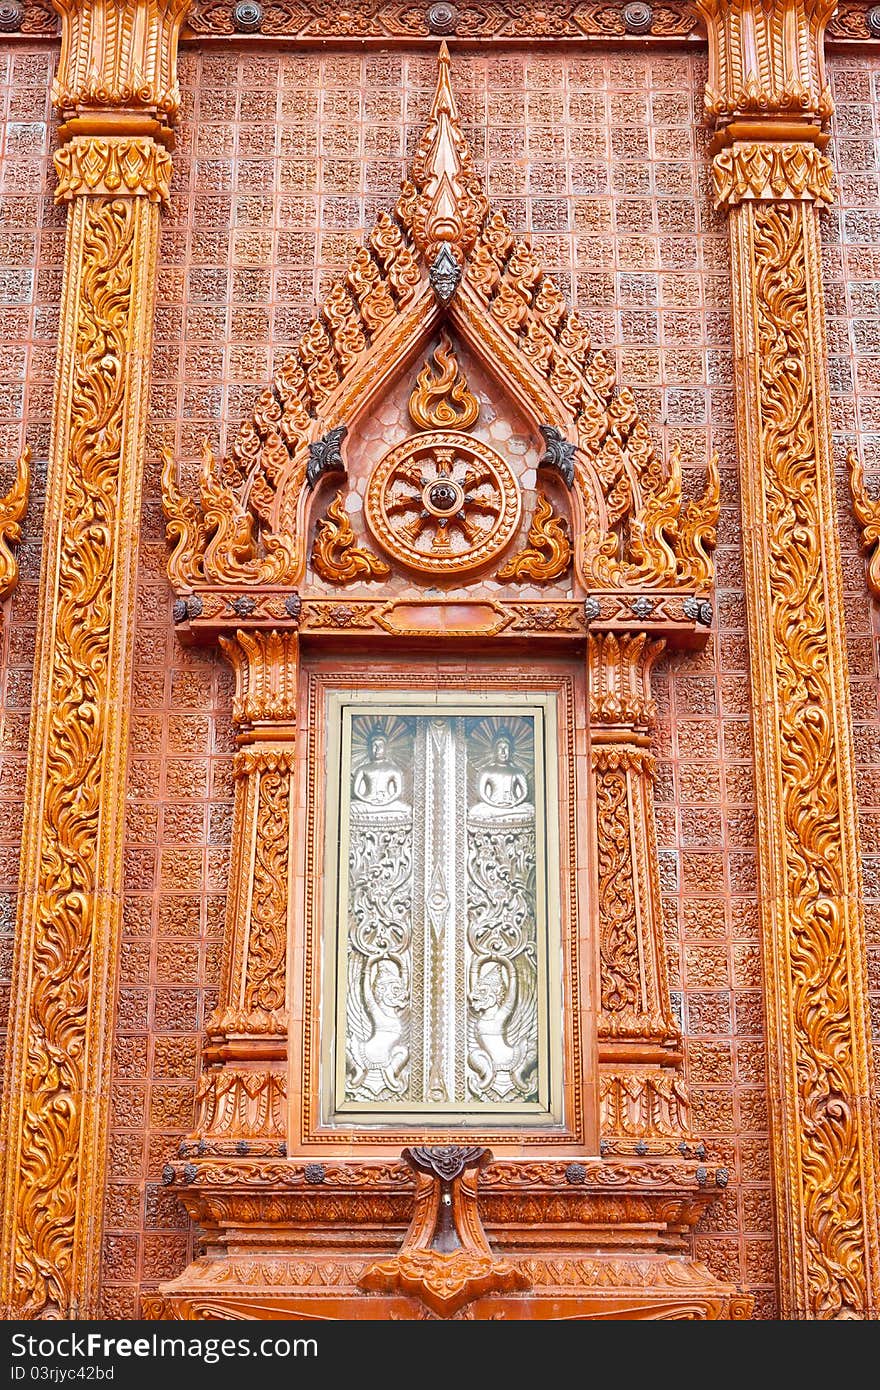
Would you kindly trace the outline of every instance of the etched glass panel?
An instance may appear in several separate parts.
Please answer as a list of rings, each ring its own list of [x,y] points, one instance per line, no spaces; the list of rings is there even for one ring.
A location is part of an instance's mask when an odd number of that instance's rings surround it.
[[[325,1057],[332,1082],[329,1110],[337,1117],[365,1114],[392,1121],[496,1123],[505,1117],[547,1122],[559,1118],[560,1045],[551,1038],[550,1020],[558,1017],[557,836],[547,813],[555,798],[555,713],[551,696],[519,696],[503,708],[479,699],[400,697],[393,702],[338,693],[330,697],[331,771],[338,787],[338,806],[329,808],[327,848],[331,906],[328,941],[336,987],[332,1003],[333,1035],[325,1040]]]

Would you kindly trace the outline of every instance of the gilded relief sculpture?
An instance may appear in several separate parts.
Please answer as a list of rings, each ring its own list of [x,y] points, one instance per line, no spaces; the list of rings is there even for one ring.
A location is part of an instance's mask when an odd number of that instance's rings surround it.
[[[150,1302],[153,1317],[745,1317],[750,1302],[685,1255],[685,1235],[725,1180],[689,1129],[680,1032],[669,1003],[654,826],[651,669],[667,647],[702,645],[711,630],[712,551],[718,512],[718,461],[709,459],[704,496],[684,505],[678,452],[661,460],[634,401],[532,250],[488,203],[458,117],[444,45],[433,102],[395,209],[384,213],[221,461],[205,451],[198,504],[180,493],[170,457],[162,479],[180,640],[220,644],[236,669],[237,791],[224,981],[206,1047],[198,1124],[164,1177],[203,1229],[208,1250]],[[367,457],[361,427],[374,405],[409,384],[409,417]],[[522,421],[539,484],[526,483],[523,456],[490,440],[483,402]],[[255,988],[271,959],[276,992],[257,1010]],[[261,861],[272,844],[275,895]]]

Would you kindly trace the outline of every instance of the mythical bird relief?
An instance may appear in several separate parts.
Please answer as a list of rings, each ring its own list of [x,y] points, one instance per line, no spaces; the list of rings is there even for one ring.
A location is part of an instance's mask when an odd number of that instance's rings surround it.
[[[347,827],[347,890],[338,921],[345,935],[345,1103],[415,1108],[547,1105],[538,1001],[544,963],[543,864],[539,886],[537,835],[535,715],[401,714],[377,716],[356,713],[351,722],[352,769],[341,824]]]
[[[350,888],[348,939],[346,1097],[352,1100],[385,1100],[408,1095],[410,1080],[410,1023],[413,964],[412,903],[413,886],[412,865],[413,809],[403,798],[404,772],[388,754],[388,736],[381,724],[365,733],[366,753],[352,776],[348,867]]]
[[[296,587],[306,569],[311,453],[323,440],[351,429],[364,408],[397,377],[422,343],[437,329],[445,330],[412,415],[424,442],[403,441],[376,484],[366,507],[367,524],[384,551],[419,573],[454,575],[499,560],[521,521],[519,493],[504,458],[464,433],[473,424],[474,401],[454,367],[447,328],[466,344],[537,428],[552,430],[567,460],[564,474],[572,492],[572,554],[578,578],[586,588],[691,588],[707,584],[708,539],[719,511],[710,486],[702,514],[683,508],[679,455],[673,449],[667,465],[658,456],[631,391],[619,388],[607,357],[593,349],[587,328],[532,252],[485,199],[461,127],[451,87],[449,54],[441,49],[437,90],[423,138],[393,214],[385,211],[316,317],[243,424],[227,461],[205,455],[200,482],[200,508],[182,497],[170,467],[164,474],[163,500],[174,550],[168,571],[178,591],[215,582]],[[560,565],[565,546],[556,522],[546,521],[534,568]],[[431,436],[437,443],[429,455],[410,458]],[[396,513],[397,493],[409,486],[408,507]]]
[[[535,808],[527,772],[515,762],[513,734],[501,726],[494,735],[491,760],[479,774],[476,800],[469,806],[467,819],[468,947],[468,1032],[467,1087],[471,1097],[499,1100],[534,1100],[536,1096],[538,1026],[536,1002],[538,985],[537,961]]]

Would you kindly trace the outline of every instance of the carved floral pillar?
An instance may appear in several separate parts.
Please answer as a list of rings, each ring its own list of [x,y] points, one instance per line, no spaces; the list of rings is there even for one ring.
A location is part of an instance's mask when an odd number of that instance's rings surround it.
[[[223,638],[220,643],[237,676],[233,714],[239,746],[234,762],[235,790],[233,849],[227,916],[227,936],[219,1006],[208,1023],[199,1096],[198,1141],[211,1152],[283,1152],[287,1132],[286,1085],[288,1023],[287,1006],[288,919],[292,900],[290,884],[293,767],[299,651],[297,632],[238,631],[234,639]]]
[[[6,1318],[59,1318],[94,1315],[97,1308],[113,1007],[121,913],[122,850],[138,532],[160,205],[167,195],[171,170],[170,129],[179,105],[175,73],[177,38],[187,0],[58,0],[63,40],[53,99],[64,119],[56,158],[57,196],[69,205],[43,545],[43,561],[21,863],[19,909],[2,1135],[5,1155],[0,1283],[0,1305]]]
[[[666,644],[645,635],[609,632],[590,636],[588,646],[592,764],[597,825],[595,842],[600,980],[599,1048],[601,1141],[604,1152],[639,1153],[671,1151],[688,1140],[686,1092],[681,1074],[681,1033],[671,1011],[664,941],[653,798],[655,761],[649,745],[657,714],[650,690],[650,671]]]
[[[835,0],[697,0],[709,31],[710,67],[705,107],[716,128],[713,171],[716,201],[730,211],[735,362],[746,585],[750,641],[774,1178],[782,1312],[786,1318],[876,1318],[880,1278],[875,1153],[870,1111],[869,1038],[851,721],[836,518],[818,212],[831,198],[831,166],[823,152],[832,105],[824,73],[822,39]]]

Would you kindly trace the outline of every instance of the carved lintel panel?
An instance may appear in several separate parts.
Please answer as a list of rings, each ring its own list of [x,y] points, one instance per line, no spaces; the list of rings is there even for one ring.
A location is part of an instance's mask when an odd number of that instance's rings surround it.
[[[676,1155],[587,1158],[582,1161],[513,1160],[486,1163],[475,1182],[481,1147],[411,1148],[413,1170],[399,1161],[340,1159],[313,1161],[201,1156],[191,1148],[163,1174],[204,1232],[211,1252],[158,1290],[146,1316],[178,1318],[275,1317],[345,1319],[450,1317],[483,1319],[702,1318],[749,1317],[752,1301],[686,1256],[687,1234],[728,1179],[727,1170],[704,1163],[699,1151],[685,1159],[683,1144]],[[456,1168],[455,1154],[472,1157],[467,1169]],[[620,1246],[609,1249],[609,1234],[621,1230]],[[644,1231],[637,1251],[631,1245],[636,1227]],[[430,1171],[425,1164],[439,1154],[439,1165]]]
[[[784,1314],[800,1318],[872,1317],[880,1281],[875,1142],[864,1098],[870,1093],[865,951],[840,559],[836,517],[818,216],[811,203],[745,202],[731,211],[735,357],[740,402],[738,416],[759,824],[759,858],[769,1056],[779,1061],[769,1071],[777,1213]]]

